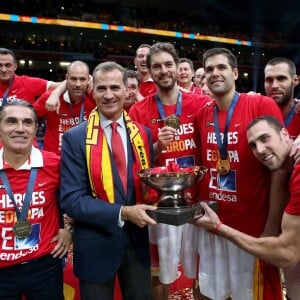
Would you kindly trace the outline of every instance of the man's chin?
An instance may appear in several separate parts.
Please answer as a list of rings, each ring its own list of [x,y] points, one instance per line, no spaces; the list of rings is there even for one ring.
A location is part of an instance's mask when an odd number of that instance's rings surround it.
[[[8,78],[4,77],[5,78],[1,77],[0,78],[0,83],[5,84],[9,83],[11,79],[12,78]]]
[[[168,83],[166,84],[159,84],[158,86],[161,90],[165,91],[169,91],[173,89],[175,85],[175,83]]]
[[[264,162],[263,164],[271,171],[275,171],[279,169],[280,167],[278,164],[270,162]]]

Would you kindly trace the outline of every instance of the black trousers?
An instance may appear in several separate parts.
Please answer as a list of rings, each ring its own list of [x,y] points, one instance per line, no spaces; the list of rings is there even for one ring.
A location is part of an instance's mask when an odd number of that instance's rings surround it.
[[[8,267],[0,268],[0,300],[21,300],[23,294],[25,295],[27,300],[64,300],[63,291],[63,276],[62,259],[54,258],[50,255],[47,255],[40,258],[24,263]]]
[[[137,256],[135,251],[130,242],[126,250],[121,264],[119,269],[117,273],[122,293],[123,300],[151,300],[151,276],[150,267],[146,267],[142,265]],[[80,290],[81,300],[114,300],[114,290],[115,278],[110,280],[102,283],[92,283],[80,280]]]

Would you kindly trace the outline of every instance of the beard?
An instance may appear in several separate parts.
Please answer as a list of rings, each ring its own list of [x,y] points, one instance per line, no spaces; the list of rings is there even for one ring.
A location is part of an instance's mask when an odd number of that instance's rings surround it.
[[[163,91],[169,91],[173,89],[176,84],[177,80],[176,78],[174,79],[169,83],[164,83],[166,84],[159,82],[161,81],[155,82],[158,88]]]
[[[285,94],[281,97],[279,99],[275,99],[276,103],[280,106],[285,106],[290,100],[293,96],[293,93],[294,87],[292,83],[288,90],[286,90],[286,94]]]

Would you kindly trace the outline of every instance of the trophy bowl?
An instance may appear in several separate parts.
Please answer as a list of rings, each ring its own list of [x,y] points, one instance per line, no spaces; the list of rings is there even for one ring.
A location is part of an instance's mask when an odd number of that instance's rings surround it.
[[[157,210],[153,211],[148,211],[148,214],[159,223],[164,223],[174,225],[180,225],[193,220],[195,214],[199,214],[202,208],[199,204],[188,206],[189,199],[185,191],[187,189],[193,186],[202,179],[208,168],[201,166],[177,167],[174,171],[170,171],[170,167],[163,167],[149,168],[138,172],[138,175],[146,185],[158,191],[159,196],[158,201]]]

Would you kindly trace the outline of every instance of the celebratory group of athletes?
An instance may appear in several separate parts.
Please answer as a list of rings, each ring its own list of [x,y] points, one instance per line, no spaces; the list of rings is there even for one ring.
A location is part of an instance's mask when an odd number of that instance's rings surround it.
[[[294,160],[298,160],[300,122],[294,90],[298,83],[295,64],[287,58],[277,57],[268,62],[265,68],[265,96],[254,93],[238,93],[235,82],[239,78],[236,56],[227,48],[212,48],[203,53],[203,69],[194,70],[192,62],[186,58],[179,59],[173,44],[160,42],[152,45],[142,44],[136,51],[135,63],[137,77],[114,62],[99,63],[90,77],[88,64],[76,60],[68,66],[65,82],[60,83],[50,82],[43,79],[16,75],[17,63],[14,53],[10,49],[0,48],[0,136],[2,145],[0,171],[1,182],[0,225],[1,234],[0,277],[0,298],[11,296],[15,299],[23,295],[28,299],[62,299],[62,277],[59,262],[53,271],[53,260],[64,256],[72,240],[69,225],[60,224],[60,210],[74,220],[74,271],[80,282],[81,299],[112,299],[117,274],[124,299],[169,299],[169,285],[176,280],[178,267],[181,263],[186,276],[195,279],[194,299],[282,299],[282,269],[289,299],[296,299],[300,292],[300,251],[297,239],[291,239],[300,227],[300,190],[297,164],[293,171]],[[145,212],[156,208],[143,201],[143,188],[135,174],[138,168],[169,165],[174,162],[181,167],[200,165],[206,167],[208,171],[200,182],[191,189],[191,204],[201,202],[205,212],[193,222],[179,226],[157,223]],[[117,122],[125,152],[127,171],[127,187],[123,190],[117,165],[113,157],[111,122]],[[38,149],[34,136],[37,130],[37,117],[44,118],[46,125],[43,150]],[[207,200],[218,202],[217,216],[206,204]],[[54,277],[47,290],[41,282],[47,277]],[[171,116],[177,123],[176,129],[166,122]],[[25,285],[22,281],[23,273],[29,272],[33,268]],[[125,100],[131,100],[131,106],[123,110]],[[19,289],[10,288],[13,275],[13,282]],[[43,272],[38,281],[34,273]],[[32,174],[37,169],[36,179]]]

